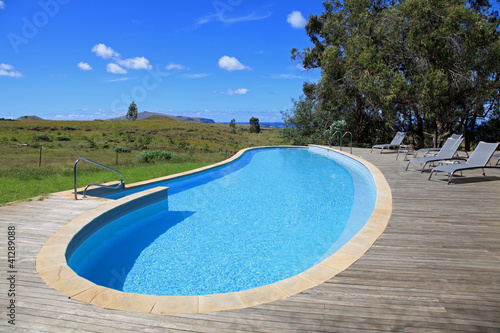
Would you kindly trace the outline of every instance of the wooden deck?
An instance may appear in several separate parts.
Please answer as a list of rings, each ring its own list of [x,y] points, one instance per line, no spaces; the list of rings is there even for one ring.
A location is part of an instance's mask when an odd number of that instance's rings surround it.
[[[467,172],[463,178],[457,178],[451,185],[427,181],[428,173],[404,172],[405,162],[395,160],[395,153],[370,154],[369,149],[354,149],[353,153],[375,164],[384,174],[393,191],[393,214],[385,231],[370,250],[352,266],[322,285],[285,299],[251,308],[203,314],[177,315],[155,315],[107,310],[71,300],[46,285],[35,271],[35,258],[39,249],[52,234],[65,224],[81,214],[102,204],[88,200],[76,202],[71,199],[54,196],[42,201],[23,202],[12,206],[0,207],[1,238],[0,243],[0,331],[14,331],[6,312],[10,299],[7,295],[9,289],[7,251],[8,226],[16,227],[15,298],[16,303],[15,331],[50,332],[166,332],[233,332],[237,331],[258,332],[358,332],[367,331],[428,332],[500,332],[500,170],[490,170],[484,178],[479,171]]]

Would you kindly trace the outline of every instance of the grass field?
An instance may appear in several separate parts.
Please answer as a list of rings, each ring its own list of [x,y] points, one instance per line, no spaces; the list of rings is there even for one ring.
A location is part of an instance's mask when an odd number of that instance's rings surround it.
[[[279,130],[265,130],[258,134],[251,133],[245,128],[239,127],[235,130],[224,124],[208,124],[163,120],[118,121],[0,121],[0,204],[27,199],[73,188],[73,165],[78,158],[84,157],[121,171],[127,184],[185,171],[224,160],[240,150],[248,147],[287,144],[279,135]],[[78,166],[78,186],[84,186],[89,183],[99,183],[119,180],[119,176],[109,171],[98,168],[89,163],[82,162]],[[159,150],[172,152],[172,158],[167,161],[152,163],[138,163],[135,156],[146,150]],[[116,147],[125,152],[115,153]]]

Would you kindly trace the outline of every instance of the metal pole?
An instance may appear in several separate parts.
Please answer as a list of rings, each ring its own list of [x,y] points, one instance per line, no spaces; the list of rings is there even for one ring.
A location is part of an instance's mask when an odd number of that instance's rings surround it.
[[[348,132],[345,132],[343,136],[342,137],[342,138],[347,135],[350,134],[351,139],[350,146],[350,152],[352,155],[352,145],[353,137],[351,132],[347,131]]]
[[[43,146],[40,146],[39,162],[39,167],[41,167],[42,157],[42,152]]]
[[[80,160],[79,158],[75,163],[74,166],[74,197],[76,201],[77,199],[77,165]]]

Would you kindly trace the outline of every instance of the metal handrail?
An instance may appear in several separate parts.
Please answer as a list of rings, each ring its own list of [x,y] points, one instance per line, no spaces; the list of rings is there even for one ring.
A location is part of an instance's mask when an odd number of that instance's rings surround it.
[[[74,192],[75,200],[77,200],[77,166],[80,161],[86,161],[106,169],[113,172],[117,173],[120,175],[121,179],[120,183],[116,185],[110,185],[94,184],[92,183],[87,185],[84,190],[83,195],[84,199],[86,196],[86,192],[88,188],[88,187],[93,186],[103,187],[113,189],[117,189],[124,188],[123,175],[118,171],[106,166],[86,158],[80,158],[75,162],[74,167]]]
[[[339,134],[339,147],[341,151],[342,149],[342,132],[338,130],[332,135],[333,139],[338,132]]]
[[[350,134],[351,139],[350,146],[350,154],[352,154],[352,148],[353,136],[351,132],[348,131],[344,133],[342,137],[342,138],[348,134]]]

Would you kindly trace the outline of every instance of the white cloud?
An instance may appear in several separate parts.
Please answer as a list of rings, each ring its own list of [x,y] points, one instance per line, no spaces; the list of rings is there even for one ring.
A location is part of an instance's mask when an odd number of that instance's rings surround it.
[[[304,28],[307,22],[305,18],[302,15],[300,11],[293,11],[293,12],[289,14],[287,18],[287,22],[294,28],[301,29],[299,28]]]
[[[14,68],[13,66],[8,64],[2,63],[0,63],[0,70],[13,70]]]
[[[267,12],[264,14],[260,15],[255,12],[249,13],[249,15],[231,18],[227,18],[221,13],[210,14],[206,16],[199,19],[196,23],[196,27],[215,21],[230,24],[242,22],[254,21],[261,20],[269,18],[272,14],[271,12]]]
[[[199,73],[195,74],[185,74],[183,75],[187,78],[195,79],[199,78],[203,78],[211,75],[212,74],[204,73]]]
[[[303,79],[303,77],[299,75],[293,74],[274,74],[267,76],[264,78],[275,79]]]
[[[149,61],[149,60],[144,57],[139,57],[122,59],[119,53],[104,44],[100,43],[95,45],[91,50],[99,57],[106,59],[112,59],[113,63],[108,64],[107,69],[108,72],[119,74],[126,74],[127,71],[125,69],[141,70],[145,69],[147,70],[151,70],[152,66]]]
[[[92,48],[92,53],[93,51],[96,55],[105,59],[109,59],[112,57],[119,57],[119,54],[110,47],[106,46],[107,45],[101,43],[96,45]]]
[[[245,88],[240,88],[236,90],[235,89],[234,94],[246,95],[244,94],[246,94],[250,91],[249,90]]]
[[[4,9],[5,7],[4,1],[0,0],[0,9]]]
[[[118,65],[114,63],[109,63],[107,66],[107,72],[109,72],[115,74],[127,74],[127,71]]]
[[[225,91],[220,91],[220,94],[227,95],[245,95],[250,92],[249,91],[249,90],[245,88],[241,88],[234,90],[230,88]]]
[[[230,57],[225,55],[226,56],[224,56],[220,58],[218,63],[220,68],[229,71],[241,70],[250,69],[250,68],[246,66],[241,63],[234,57]]]
[[[115,59],[116,63],[126,68],[131,69],[137,70],[144,69],[152,69],[152,67],[149,62],[149,60],[144,57],[137,57],[135,58],[131,58],[122,60],[120,59]]]
[[[11,77],[18,78],[22,77],[22,74],[20,72],[16,71],[14,67],[12,65],[3,63],[0,63],[0,76],[7,76]]]
[[[107,82],[115,82],[126,81],[130,79],[126,77],[125,77],[123,78],[111,79],[104,81]]]
[[[87,63],[83,62],[79,62],[77,65],[81,70],[86,71],[91,71],[93,70],[91,66]]]
[[[261,20],[265,19],[271,16],[271,12],[268,12],[263,15],[258,15],[254,12],[250,14],[249,15],[240,17],[232,18],[225,18],[221,15],[219,15],[219,21],[226,23],[232,24],[233,23],[243,22]]]
[[[176,64],[172,62],[170,63],[166,66],[164,67],[168,70],[174,70],[172,69],[178,70],[182,70],[186,69],[185,67],[179,64]]]
[[[123,115],[123,112],[108,111],[101,109],[96,110],[98,111],[93,111],[86,108],[82,108],[68,114],[59,114],[54,116],[56,117],[51,117],[51,119],[60,120],[86,120],[105,119],[109,119],[118,117]]]

